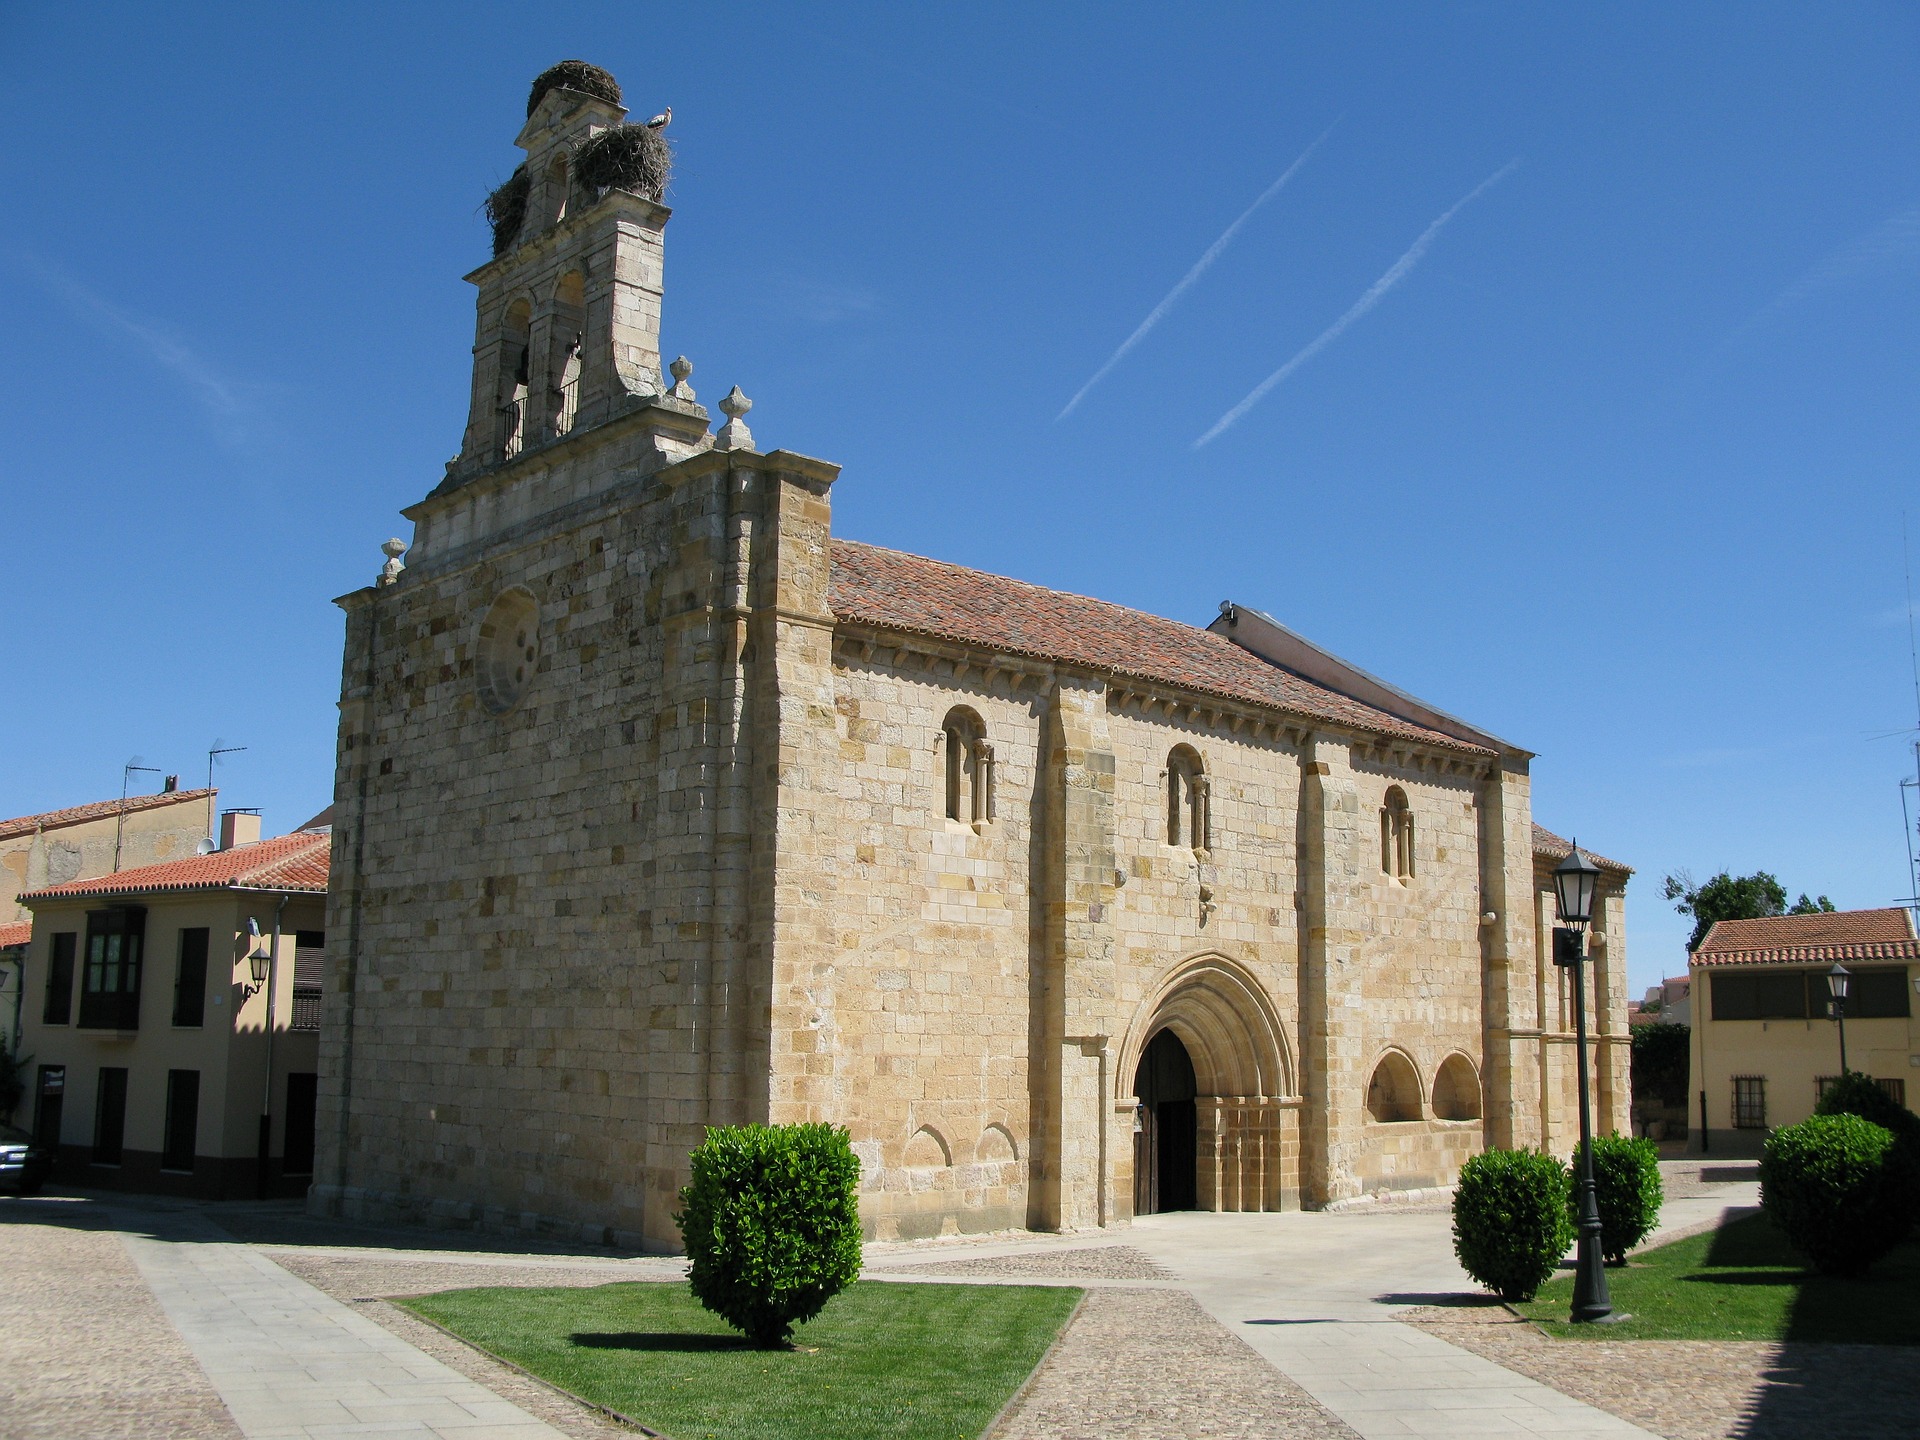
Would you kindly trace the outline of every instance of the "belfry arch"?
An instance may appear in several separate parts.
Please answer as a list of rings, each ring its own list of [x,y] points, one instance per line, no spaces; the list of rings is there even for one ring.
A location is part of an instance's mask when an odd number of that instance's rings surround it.
[[[1291,1054],[1280,1018],[1261,983],[1244,967],[1221,955],[1191,957],[1172,967],[1138,1007],[1114,1069],[1117,1103],[1140,1099],[1136,1088],[1165,1075],[1163,1034],[1172,1036],[1192,1070],[1193,1175],[1190,1187],[1184,1175],[1168,1176],[1149,1167],[1184,1163],[1184,1147],[1166,1146],[1161,1118],[1135,1106],[1135,1214],[1170,1208],[1167,1198],[1187,1199],[1194,1209],[1224,1211],[1279,1211],[1285,1196],[1299,1194],[1298,1099]]]

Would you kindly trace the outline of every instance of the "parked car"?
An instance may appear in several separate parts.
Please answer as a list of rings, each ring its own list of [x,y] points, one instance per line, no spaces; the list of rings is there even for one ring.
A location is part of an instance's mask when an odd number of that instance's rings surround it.
[[[52,1152],[39,1144],[29,1132],[9,1125],[0,1125],[0,1187],[16,1189],[22,1194],[31,1195],[39,1191],[49,1175],[54,1158]]]

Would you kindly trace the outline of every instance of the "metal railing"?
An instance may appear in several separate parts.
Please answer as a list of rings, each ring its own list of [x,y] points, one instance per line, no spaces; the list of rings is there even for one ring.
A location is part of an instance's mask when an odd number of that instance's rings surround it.
[[[316,1032],[320,1029],[323,1004],[323,996],[320,990],[296,989],[294,993],[290,1030]]]
[[[569,434],[574,425],[578,411],[580,383],[577,373],[560,385],[555,392],[558,404],[555,420],[555,435],[560,436]]]
[[[514,398],[501,407],[503,422],[502,459],[512,459],[523,451],[525,440],[525,423],[527,411],[527,398],[523,395]]]

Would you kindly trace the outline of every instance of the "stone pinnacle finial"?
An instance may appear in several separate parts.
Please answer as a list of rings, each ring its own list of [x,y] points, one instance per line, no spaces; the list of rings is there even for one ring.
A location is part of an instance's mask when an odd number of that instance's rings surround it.
[[[409,547],[404,541],[396,537],[388,540],[381,545],[380,549],[388,558],[382,567],[376,583],[381,586],[388,586],[396,583],[405,568],[401,558]]]
[[[682,354],[674,360],[669,367],[674,383],[669,393],[673,398],[690,403],[694,402],[696,398],[694,390],[687,383],[687,377],[695,370],[692,362]]]
[[[729,418],[716,435],[713,448],[721,450],[752,450],[754,441],[744,419],[754,403],[735,385],[719,403],[719,407]]]

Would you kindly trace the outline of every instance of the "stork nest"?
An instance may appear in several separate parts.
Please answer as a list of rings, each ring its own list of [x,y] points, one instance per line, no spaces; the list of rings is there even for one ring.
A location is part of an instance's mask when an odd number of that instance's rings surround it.
[[[613,75],[606,70],[583,61],[570,59],[559,62],[539,74],[533,82],[527,105],[527,113],[530,117],[547,93],[556,88],[563,88],[587,94],[616,105],[622,102],[621,88]]]
[[[660,203],[671,175],[672,159],[671,148],[663,134],[642,124],[626,124],[601,131],[577,146],[573,153],[573,172],[579,183],[593,189],[617,188],[632,191]]]
[[[511,246],[525,219],[530,197],[530,178],[523,164],[487,197],[483,205],[484,214],[492,229],[492,245],[495,257],[502,254]]]

